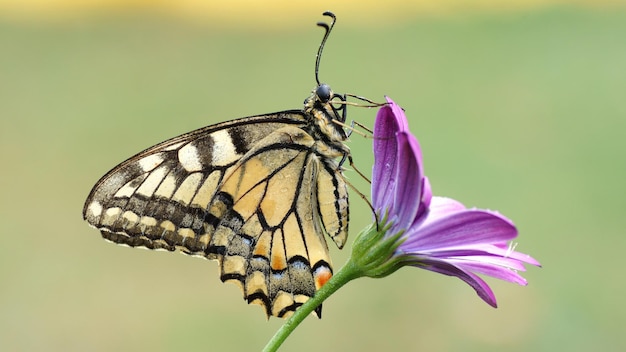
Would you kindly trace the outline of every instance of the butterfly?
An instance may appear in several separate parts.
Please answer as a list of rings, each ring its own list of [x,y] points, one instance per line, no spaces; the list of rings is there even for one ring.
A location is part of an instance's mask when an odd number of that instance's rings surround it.
[[[328,85],[319,82],[318,69],[323,47],[336,21],[335,14],[325,12],[332,20],[330,24],[317,23],[326,30],[317,54],[315,70],[317,86],[306,100],[302,110],[292,110],[241,118],[205,127],[173,138],[142,151],[115,167],[101,178],[92,189],[83,207],[83,217],[92,226],[98,229],[104,239],[118,244],[157,250],[177,251],[218,261],[220,266],[220,279],[224,282],[233,282],[240,287],[247,302],[261,305],[268,316],[288,317],[332,277],[332,266],[325,238],[326,233],[340,249],[344,246],[348,234],[349,208],[347,184],[342,173],[342,164],[347,158],[351,161],[350,150],[344,143],[348,137],[345,129],[346,113],[346,95],[335,94]],[[321,319],[321,305],[314,311]]]

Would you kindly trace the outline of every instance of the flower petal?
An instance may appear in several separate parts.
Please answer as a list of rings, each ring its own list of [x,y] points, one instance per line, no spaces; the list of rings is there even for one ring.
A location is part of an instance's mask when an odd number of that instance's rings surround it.
[[[434,221],[446,215],[464,210],[467,208],[464,205],[458,201],[450,198],[444,197],[435,196],[431,198],[430,207],[430,211],[428,217],[428,222]]]
[[[422,196],[423,174],[421,169],[421,165],[418,161],[421,157],[421,150],[418,142],[416,138],[407,132],[397,132],[398,150],[397,183],[394,192],[393,204],[398,205],[402,205],[390,210],[397,216],[397,222],[394,226],[400,229],[408,229],[416,217],[420,208]]]
[[[507,250],[508,252],[504,255],[506,256],[513,259],[530,264],[536,266],[541,267],[541,264],[535,259],[529,255],[524,253]]]
[[[520,275],[514,270],[504,267],[498,266],[491,264],[476,262],[469,262],[449,261],[454,265],[464,269],[466,271],[470,271],[474,273],[486,275],[491,277],[525,286],[527,285],[527,281]]]
[[[459,278],[471,286],[476,292],[480,298],[493,307],[497,309],[497,304],[495,296],[493,292],[486,282],[478,276],[455,265],[446,261],[427,259],[420,262],[416,267],[423,268],[435,272],[450,276],[454,276]]]
[[[419,254],[431,256],[431,257],[446,258],[477,257],[484,258],[480,261],[487,261],[497,265],[506,266],[512,269],[520,270],[524,270],[522,263],[538,266],[542,266],[537,260],[527,254],[513,251],[513,247],[506,245],[503,247],[492,244],[477,244],[475,245],[468,245],[457,247],[451,247],[443,248],[420,252]],[[505,264],[511,262],[520,263],[519,265],[515,264]]]
[[[466,262],[477,262],[504,267],[516,270],[525,271],[524,262],[514,258],[509,257],[504,254],[500,255],[496,254],[492,254],[487,251],[481,249],[480,247],[491,247],[488,245],[482,245],[476,249],[465,247],[456,249],[438,250],[427,252],[416,252],[415,254],[419,256],[428,256],[428,257],[461,261]]]
[[[392,109],[392,113],[395,118],[400,131],[407,131],[409,130],[408,125],[408,121],[404,112],[402,108],[393,101],[393,100],[386,96],[387,97],[385,97],[388,103],[388,106]]]
[[[500,244],[482,244],[477,246],[484,253],[481,255],[487,255],[497,257],[501,257],[525,263],[536,266],[542,266],[537,260],[530,256],[524,253],[514,251],[514,246],[505,242]],[[465,246],[465,248],[472,248],[469,246]]]
[[[421,207],[424,211],[429,208],[432,200],[432,191],[428,177],[424,176],[423,175],[422,196],[421,203],[422,203]]]
[[[410,228],[404,236],[408,239],[401,245],[400,249],[407,252],[422,252],[434,249],[439,249],[477,244],[497,243],[509,241],[517,236],[517,231],[512,222],[500,214],[484,210],[464,210],[451,212],[449,207],[458,206],[448,200],[447,207],[437,208],[431,208],[424,223]],[[446,215],[437,214],[436,211],[445,211]],[[433,216],[434,220],[429,220],[429,216]]]
[[[373,204],[376,209],[384,209],[390,205],[395,186],[396,168],[398,148],[396,138],[396,134],[400,129],[397,119],[394,115],[391,107],[387,106],[383,106],[378,112],[375,123],[374,132],[373,150],[375,159],[372,178],[372,198]]]

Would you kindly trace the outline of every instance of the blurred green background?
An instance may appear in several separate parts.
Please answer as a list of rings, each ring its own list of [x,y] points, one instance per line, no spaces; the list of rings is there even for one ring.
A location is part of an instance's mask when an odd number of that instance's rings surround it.
[[[412,130],[421,141],[426,169],[436,195],[452,196],[469,206],[496,209],[514,220],[520,229],[517,250],[535,256],[545,267],[526,272],[527,288],[490,279],[500,307],[492,310],[459,280],[408,267],[383,280],[360,279],[347,285],[325,303],[323,320],[308,318],[285,343],[284,351],[555,351],[620,351],[626,349],[623,261],[626,199],[626,8],[618,7],[545,6],[521,11],[459,11],[444,15],[403,13],[400,6],[376,20],[376,13],[342,7],[336,11],[339,21],[327,45],[320,77],[337,91],[353,93],[381,101],[387,94],[406,109]],[[25,21],[23,16],[0,16],[0,222],[3,242],[0,246],[0,351],[129,351],[259,351],[283,321],[266,321],[260,308],[244,304],[239,289],[219,282],[216,263],[180,255],[120,247],[107,243],[80,218],[84,200],[97,179],[128,156],[165,139],[196,128],[238,117],[299,107],[314,86],[313,65],[322,30],[313,26],[327,6],[297,13],[278,6],[251,21],[234,17],[218,21],[196,21],[145,10],[114,12],[49,21]],[[350,143],[357,165],[368,174],[372,161],[370,141],[355,134]],[[353,194],[351,207],[353,236],[371,220],[368,207]],[[372,127],[375,110],[351,108],[349,118]],[[336,268],[344,262],[350,245],[343,251],[331,248]],[[369,186],[351,172],[347,174],[366,193]]]

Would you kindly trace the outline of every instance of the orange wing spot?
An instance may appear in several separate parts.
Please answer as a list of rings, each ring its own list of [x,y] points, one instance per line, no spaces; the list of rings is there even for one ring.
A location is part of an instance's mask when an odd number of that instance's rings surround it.
[[[331,271],[327,268],[321,268],[317,269],[314,275],[316,288],[318,290],[324,285],[325,285],[328,280],[332,277],[332,275]]]
[[[273,237],[273,241],[271,251],[270,265],[272,270],[283,270],[287,268],[287,260],[285,250],[283,246],[284,241],[283,234],[282,230],[277,230]]]
[[[271,258],[271,268],[275,270],[284,270],[287,266],[286,258],[284,256],[278,255],[272,255]]]
[[[254,248],[253,255],[261,256],[269,260],[270,258],[270,253],[272,234],[270,231],[264,231],[259,237],[256,244]]]

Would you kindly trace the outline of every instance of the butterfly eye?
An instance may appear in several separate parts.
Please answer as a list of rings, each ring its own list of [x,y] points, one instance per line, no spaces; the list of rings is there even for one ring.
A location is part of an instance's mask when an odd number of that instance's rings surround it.
[[[330,87],[326,84],[320,84],[317,88],[315,92],[317,96],[322,103],[325,103],[332,99],[332,95],[333,95]]]

